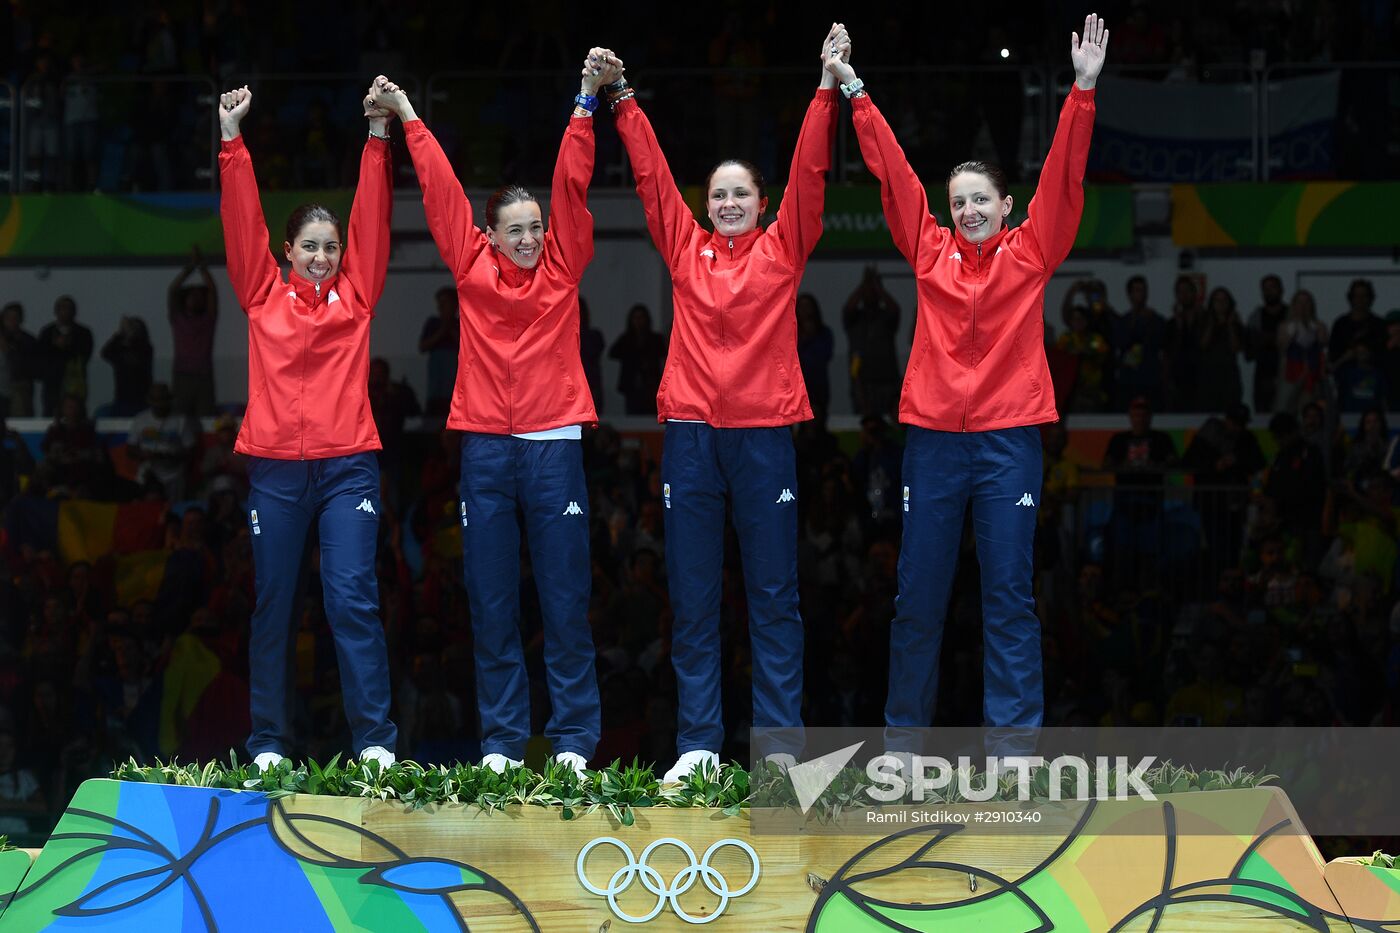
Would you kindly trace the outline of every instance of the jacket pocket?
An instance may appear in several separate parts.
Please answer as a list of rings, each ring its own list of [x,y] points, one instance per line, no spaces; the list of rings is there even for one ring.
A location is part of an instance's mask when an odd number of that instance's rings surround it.
[[[1030,383],[1033,390],[1038,394],[1041,390],[1041,386],[1023,346],[1023,333],[1015,333],[1012,340],[1013,348],[1022,373]]]
[[[468,401],[470,397],[468,386],[475,365],[478,361],[478,357],[474,354],[468,357],[465,366],[461,368],[455,381],[452,410],[459,413],[461,417],[465,418],[469,417],[469,410]]]
[[[566,398],[571,401],[575,399],[577,394],[577,389],[564,356],[563,352],[560,348],[560,341],[556,339],[551,350],[564,386]]]
[[[769,348],[772,361],[781,389],[785,391],[790,391],[792,385],[789,370],[783,359],[782,350],[774,343],[770,343]]]

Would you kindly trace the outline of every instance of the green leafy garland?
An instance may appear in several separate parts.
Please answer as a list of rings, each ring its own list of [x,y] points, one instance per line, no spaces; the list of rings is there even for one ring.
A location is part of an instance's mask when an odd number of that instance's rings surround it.
[[[635,807],[714,808],[731,817],[750,807],[793,807],[798,800],[789,777],[776,765],[766,764],[752,774],[735,763],[695,771],[683,783],[662,785],[650,766],[616,761],[580,776],[568,767],[550,761],[542,773],[523,767],[508,767],[502,774],[474,764],[429,765],[404,760],[384,769],[375,761],[341,763],[339,754],[324,766],[311,759],[299,766],[286,759],[267,772],[230,754],[228,762],[140,764],[132,758],[112,770],[115,780],[263,792],[274,798],[297,794],[356,797],[400,801],[411,809],[437,804],[471,804],[483,810],[500,810],[515,804],[559,808],[563,820],[604,809],[624,825],[633,825]],[[1143,779],[1155,795],[1261,786],[1276,778],[1239,769],[1195,771],[1166,762],[1146,772]],[[869,776],[862,770],[848,767],[837,775],[812,809],[818,819],[832,820],[846,811],[871,807]],[[1050,770],[1043,766],[1030,771],[1032,799],[1044,800],[1049,798]],[[923,803],[965,803],[954,781],[943,793],[926,794]],[[1003,775],[992,799],[1004,801],[1017,799],[1015,775]],[[1074,800],[1073,774],[1064,774],[1063,798]]]

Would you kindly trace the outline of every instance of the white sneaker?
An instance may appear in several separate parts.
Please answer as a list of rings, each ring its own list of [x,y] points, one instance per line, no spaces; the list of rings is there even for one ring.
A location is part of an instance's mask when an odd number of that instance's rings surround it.
[[[702,749],[690,751],[681,755],[676,763],[666,773],[662,779],[662,783],[681,783],[698,767],[707,767],[717,773],[720,766],[718,753]]]
[[[553,759],[555,762],[566,766],[582,778],[587,767],[587,761],[582,755],[571,752],[564,752],[555,755]]]
[[[253,764],[258,767],[261,771],[266,772],[270,771],[285,759],[284,756],[276,752],[269,751],[258,754],[254,759]]]
[[[395,754],[380,746],[371,746],[361,751],[358,757],[361,762],[375,761],[379,763],[380,769],[384,770],[395,764],[397,760]]]
[[[480,763],[480,767],[486,767],[499,774],[504,772],[508,766],[515,767],[519,767],[523,764],[523,760],[517,760],[511,759],[502,754],[496,753],[485,755]]]

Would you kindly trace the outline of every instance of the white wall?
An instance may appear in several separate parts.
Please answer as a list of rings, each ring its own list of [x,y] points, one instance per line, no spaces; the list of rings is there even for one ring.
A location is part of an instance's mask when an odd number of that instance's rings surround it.
[[[165,291],[178,266],[120,266],[55,267],[0,265],[0,303],[18,299],[26,308],[26,327],[33,334],[51,318],[53,300],[62,293],[75,296],[81,321],[93,330],[97,348],[113,333],[121,316],[131,314],[145,318],[154,344],[156,379],[169,378],[172,348],[165,312]],[[1400,306],[1400,264],[1395,257],[1302,257],[1296,256],[1198,257],[1193,268],[1206,276],[1208,287],[1225,286],[1233,292],[1244,317],[1258,302],[1258,280],[1267,273],[1280,274],[1288,294],[1300,286],[1315,291],[1322,320],[1330,322],[1345,311],[1345,289],[1353,277],[1369,277],[1377,288],[1377,313]],[[635,302],[646,302],[663,324],[669,321],[669,287],[664,268],[641,228],[634,198],[612,210],[594,210],[609,229],[598,239],[596,257],[585,277],[581,291],[590,303],[594,322],[610,343],[622,330],[627,309]],[[416,348],[420,329],[433,310],[433,293],[450,282],[430,241],[399,237],[373,332],[373,352],[389,359],[395,378],[406,376],[422,399],[427,366]],[[1125,308],[1124,288],[1129,277],[1140,273],[1148,278],[1151,303],[1162,312],[1170,307],[1172,286],[1178,273],[1178,251],[1166,237],[1144,241],[1141,261],[1069,259],[1047,288],[1047,319],[1060,331],[1059,305],[1071,282],[1089,275],[1105,280],[1114,307]],[[850,411],[845,338],[840,326],[840,307],[859,280],[869,258],[819,259],[810,262],[802,287],[818,296],[826,322],[837,335],[832,370],[834,412]],[[222,267],[212,269],[220,288],[220,321],[215,350],[219,399],[246,398],[246,330]],[[915,304],[913,274],[894,251],[876,259],[890,291],[903,306],[900,351],[907,354]],[[95,356],[90,371],[92,407],[111,399],[111,368]],[[614,363],[603,360],[607,413],[621,413]]]

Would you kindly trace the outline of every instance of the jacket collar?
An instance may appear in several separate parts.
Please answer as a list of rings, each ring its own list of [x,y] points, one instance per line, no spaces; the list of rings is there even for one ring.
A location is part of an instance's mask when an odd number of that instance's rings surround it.
[[[710,242],[711,246],[715,251],[717,256],[738,259],[746,255],[752,248],[764,231],[763,226],[757,226],[751,231],[731,238],[718,232],[712,232]]]
[[[996,233],[987,239],[975,244],[968,240],[959,228],[954,228],[954,236],[964,264],[971,263],[976,266],[990,261],[1012,228],[1004,226]],[[979,259],[979,246],[981,247]]]
[[[314,283],[300,276],[293,270],[290,274],[290,282],[297,297],[309,307],[314,308],[319,304],[328,302],[330,293],[338,281],[338,273],[318,283]]]
[[[503,283],[512,288],[517,288],[531,282],[544,259],[542,240],[540,261],[531,269],[522,268],[500,250],[493,245],[489,247],[492,251],[492,257],[500,278]]]

